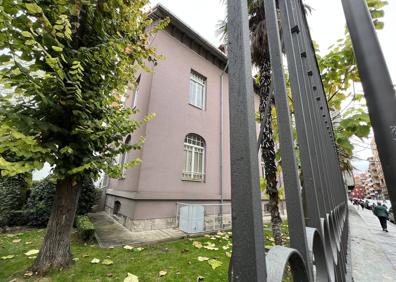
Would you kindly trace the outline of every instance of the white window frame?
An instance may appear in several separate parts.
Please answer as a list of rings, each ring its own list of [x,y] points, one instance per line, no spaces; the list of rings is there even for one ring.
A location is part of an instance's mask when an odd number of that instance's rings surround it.
[[[191,71],[189,83],[189,104],[193,106],[202,110],[206,109],[205,108],[206,102],[206,78],[198,73],[194,71]],[[197,88],[193,87],[192,88],[192,84],[197,84],[201,86],[202,87],[201,98],[201,106],[199,103],[197,92],[193,91],[193,90]]]
[[[206,145],[205,141],[201,136],[194,134],[189,134],[185,137],[184,146],[184,166],[182,176],[182,180],[190,181],[203,182],[205,181],[205,149]],[[187,161],[188,163],[187,156],[187,152],[191,152],[191,166],[190,171],[186,170],[188,166]],[[196,155],[201,155],[201,165],[199,168],[195,167],[196,159]],[[196,144],[192,144],[188,142],[188,138],[192,139],[196,137],[196,143],[201,143],[201,145]]]

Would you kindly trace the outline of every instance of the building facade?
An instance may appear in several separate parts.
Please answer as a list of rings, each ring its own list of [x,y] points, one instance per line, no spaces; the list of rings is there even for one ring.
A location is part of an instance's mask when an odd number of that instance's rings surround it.
[[[370,192],[374,193],[374,198],[383,200],[385,199],[389,199],[385,180],[381,164],[378,153],[377,147],[374,138],[372,138],[370,144],[371,149],[372,153],[373,156],[368,158],[369,164],[368,172],[369,172],[372,182],[372,191]]]
[[[165,58],[153,67],[154,73],[141,72],[138,89],[131,93],[124,104],[129,107],[135,107],[140,110],[134,119],[141,120],[150,113],[155,113],[155,117],[132,134],[124,141],[134,143],[142,136],[146,137],[143,149],[120,156],[120,163],[139,158],[143,161],[135,168],[126,170],[122,179],[106,179],[106,189],[105,210],[127,228],[133,231],[160,229],[174,227],[177,220],[177,203],[222,204],[230,202],[230,165],[228,93],[227,58],[223,52],[213,46],[183,23],[162,6],[156,6],[152,15],[154,19],[167,17],[171,20],[167,28],[157,33],[150,44]],[[223,209],[219,206],[215,212]]]

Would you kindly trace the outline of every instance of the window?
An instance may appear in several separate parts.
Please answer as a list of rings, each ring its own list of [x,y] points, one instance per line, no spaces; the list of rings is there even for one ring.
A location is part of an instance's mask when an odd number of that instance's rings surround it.
[[[184,144],[184,161],[183,180],[187,180],[203,182],[205,175],[205,142],[203,138],[198,135],[194,134],[189,134],[185,137]]]
[[[136,108],[137,107],[138,95],[139,87],[138,87],[140,83],[141,78],[141,74],[140,74],[137,79],[136,82],[136,86],[134,90],[132,102],[132,108]]]
[[[190,104],[201,109],[204,109],[205,102],[206,82],[206,78],[194,72],[191,72],[190,82],[189,95],[189,104]]]
[[[126,174],[126,168],[124,166],[127,161],[127,153],[129,152],[125,152],[121,154],[119,158],[119,163],[122,169],[122,178],[125,178]],[[128,145],[130,143],[131,137],[129,134],[126,139],[125,144]]]

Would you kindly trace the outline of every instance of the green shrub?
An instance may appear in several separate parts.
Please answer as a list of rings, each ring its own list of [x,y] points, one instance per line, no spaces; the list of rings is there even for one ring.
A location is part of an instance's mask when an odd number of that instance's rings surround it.
[[[0,226],[11,226],[10,220],[12,220],[12,211],[16,210],[20,210],[25,203],[26,199],[27,183],[25,175],[15,175],[17,176],[7,177],[0,176]]]
[[[92,210],[92,206],[96,203],[96,194],[95,189],[96,189],[92,180],[91,178],[85,177],[82,183],[81,191],[77,210],[77,215],[84,215],[88,213]]]
[[[53,204],[56,186],[55,184],[51,182],[47,179],[45,179],[33,187],[27,204],[27,208],[30,213],[29,218],[30,220],[29,225],[37,227],[45,227],[48,222]],[[95,187],[92,180],[86,177],[82,182],[81,192],[78,205],[77,211],[77,215],[83,215],[91,211],[91,209],[95,202]]]
[[[29,214],[30,214],[28,210],[16,210],[10,212],[10,217],[8,221],[8,226],[23,226],[28,225],[29,221]]]
[[[89,216],[77,216],[76,221],[76,225],[78,236],[84,241],[91,241],[94,239],[94,235],[95,229],[93,224],[88,217]]]
[[[53,203],[55,191],[56,187],[54,183],[50,182],[48,179],[44,179],[32,188],[27,204],[27,208],[29,211],[29,225],[37,227],[44,227],[47,225],[51,211]]]

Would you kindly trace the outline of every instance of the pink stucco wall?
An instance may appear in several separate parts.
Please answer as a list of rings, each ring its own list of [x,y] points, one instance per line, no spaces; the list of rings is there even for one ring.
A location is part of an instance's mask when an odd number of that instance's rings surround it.
[[[157,52],[166,57],[154,69],[154,74],[143,73],[139,86],[137,107],[140,112],[133,118],[142,119],[147,113],[155,113],[156,117],[143,126],[133,134],[132,141],[144,135],[146,139],[144,147],[141,151],[129,153],[128,159],[139,157],[143,161],[141,165],[127,171],[125,179],[118,180],[112,179],[110,183],[109,192],[127,199],[151,200],[174,201],[181,201],[196,200],[203,201],[220,199],[220,80],[222,70],[165,31],[160,31],[151,43],[157,48]],[[205,182],[182,181],[182,176],[184,157],[184,138],[189,133],[194,133],[203,137],[206,143]],[[230,198],[229,126],[228,109],[228,81],[226,73],[223,82],[224,88],[223,106],[224,110],[223,123],[223,196],[226,200]],[[199,109],[188,104],[190,74],[192,69],[206,77],[206,106],[204,110]],[[133,218],[135,214],[140,218],[150,217],[149,212],[140,212],[136,210],[135,205],[128,205],[124,202],[120,211]],[[155,214],[167,214],[169,209],[166,205],[157,204]],[[132,92],[125,105],[131,106],[134,98]],[[142,207],[142,211],[151,209]]]

